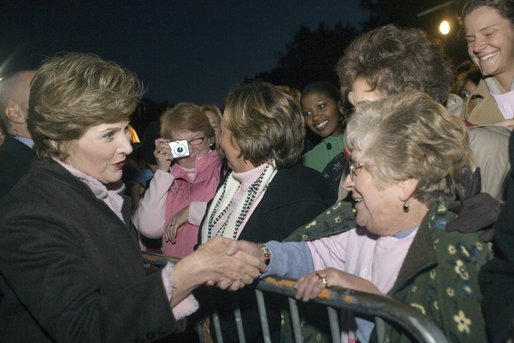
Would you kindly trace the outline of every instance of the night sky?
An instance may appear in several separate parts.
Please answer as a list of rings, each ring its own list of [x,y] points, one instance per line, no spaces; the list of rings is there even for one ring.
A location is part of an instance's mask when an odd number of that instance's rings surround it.
[[[15,70],[36,67],[43,58],[64,51],[95,53],[106,60],[113,60],[136,72],[148,90],[146,96],[157,102],[167,101],[171,102],[190,101],[198,104],[211,103],[222,105],[226,92],[246,78],[270,70],[276,66],[276,53],[285,51],[286,44],[291,41],[302,23],[314,31],[322,21],[331,27],[340,20],[343,24],[350,23],[359,29],[367,14],[358,8],[359,0],[317,0],[199,1],[176,0],[162,1],[142,0],[138,1],[124,0],[106,1],[0,0],[0,76]]]

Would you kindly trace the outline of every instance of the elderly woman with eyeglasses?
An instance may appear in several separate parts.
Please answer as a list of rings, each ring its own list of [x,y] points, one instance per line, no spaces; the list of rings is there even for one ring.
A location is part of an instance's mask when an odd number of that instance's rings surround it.
[[[261,260],[269,262],[267,274],[276,274],[296,278],[297,298],[306,301],[315,298],[323,288],[335,286],[390,296],[402,301],[419,310],[434,321],[453,342],[486,341],[484,323],[480,307],[481,295],[478,283],[478,270],[491,256],[490,246],[480,242],[478,234],[450,232],[445,227],[456,216],[448,211],[447,203],[455,197],[456,186],[461,180],[461,169],[472,168],[472,156],[467,141],[468,136],[466,127],[458,118],[449,114],[443,107],[423,92],[410,91],[369,103],[356,112],[348,122],[345,134],[345,145],[351,153],[349,172],[343,186],[351,192],[355,203],[356,227],[339,234],[304,242],[281,243],[272,241],[260,246],[246,242],[232,242],[233,249],[242,249],[260,256]],[[374,328],[374,323],[351,312],[344,312],[342,319],[342,342],[368,342]],[[305,226],[339,226],[344,219],[336,215],[340,202]],[[401,329],[385,326],[385,341],[410,341]]]
[[[154,153],[158,166],[157,170],[133,218],[136,228],[145,236],[149,238],[162,238],[162,250],[165,255],[182,258],[192,252],[198,237],[198,223],[193,220],[188,220],[190,216],[202,218],[208,201],[214,196],[220,179],[220,171],[222,164],[222,159],[214,148],[216,144],[215,132],[211,125],[208,117],[200,107],[191,103],[179,103],[175,107],[166,109],[161,118],[161,138],[156,139]],[[178,141],[182,141],[173,150],[170,144]],[[192,202],[197,202],[197,206],[189,206]],[[179,148],[184,148],[184,153],[180,154]],[[177,220],[176,216],[184,218]],[[189,213],[196,211],[200,213]]]

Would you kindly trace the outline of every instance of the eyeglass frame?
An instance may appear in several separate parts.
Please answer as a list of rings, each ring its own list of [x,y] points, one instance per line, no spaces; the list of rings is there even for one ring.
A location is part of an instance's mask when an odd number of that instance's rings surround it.
[[[349,175],[351,181],[354,181],[356,176],[357,176],[356,170],[357,170],[368,165],[369,164],[363,163],[353,162],[350,160],[348,160],[348,171],[347,175]]]
[[[203,142],[205,138],[205,136],[201,136],[203,137],[199,137],[191,140],[187,140],[187,143],[191,146],[197,146],[203,143]],[[192,142],[196,141],[199,140],[199,142],[197,143],[192,143]],[[177,141],[184,141],[179,139],[180,140],[174,140]]]

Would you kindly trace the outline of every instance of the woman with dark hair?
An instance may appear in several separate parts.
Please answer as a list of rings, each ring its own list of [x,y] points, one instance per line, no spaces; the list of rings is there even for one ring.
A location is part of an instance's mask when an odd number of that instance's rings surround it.
[[[331,83],[324,81],[318,81],[308,85],[303,89],[301,97],[301,107],[306,126],[315,134],[321,137],[322,141],[309,151],[302,156],[302,164],[317,170],[322,173],[326,181],[330,184],[332,189],[337,192],[339,188],[339,184],[345,163],[343,151],[343,107],[338,89]]]
[[[470,0],[464,5],[463,12],[465,35],[468,46],[468,53],[471,59],[479,68],[483,77],[478,86],[469,96],[461,115],[470,123],[476,125],[487,125],[494,124],[504,126],[512,130],[514,125],[514,2],[510,0]]]

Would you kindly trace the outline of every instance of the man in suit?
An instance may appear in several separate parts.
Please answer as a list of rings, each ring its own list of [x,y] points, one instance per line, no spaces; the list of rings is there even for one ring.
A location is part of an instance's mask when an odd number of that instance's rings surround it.
[[[0,200],[12,188],[23,175],[27,173],[31,165],[34,154],[32,150],[33,142],[27,127],[28,109],[28,104],[31,81],[34,75],[34,71],[29,70],[18,72],[6,77],[0,81],[0,120],[5,128],[7,134],[3,143],[0,147]]]

